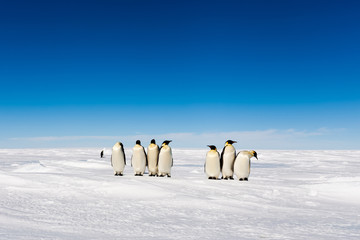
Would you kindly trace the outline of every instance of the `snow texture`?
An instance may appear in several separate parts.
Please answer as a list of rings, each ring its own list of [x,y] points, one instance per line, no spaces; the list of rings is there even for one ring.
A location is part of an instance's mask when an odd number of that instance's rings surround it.
[[[0,149],[0,239],[154,239],[327,239],[360,239],[360,151],[283,151],[257,150],[259,160],[252,159],[251,172],[248,183],[235,180],[207,180],[203,167],[207,150],[173,150],[174,164],[172,171],[172,178],[141,177],[133,175],[133,170],[130,166],[131,149],[126,149],[127,164],[123,176],[113,176],[113,170],[110,164],[111,149],[105,151],[105,158],[100,159],[100,149]]]

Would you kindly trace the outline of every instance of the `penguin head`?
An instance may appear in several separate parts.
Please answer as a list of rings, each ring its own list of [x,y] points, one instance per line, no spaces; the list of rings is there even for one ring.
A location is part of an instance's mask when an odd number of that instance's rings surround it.
[[[121,148],[122,143],[120,142],[116,142],[113,147],[113,149],[117,149]]]
[[[162,144],[162,146],[168,145],[171,141],[172,143],[172,140],[165,140]]]
[[[122,149],[124,149],[123,145],[120,141],[119,143]]]
[[[150,143],[152,144],[156,144],[156,143],[155,139],[152,139]]]
[[[217,150],[216,146],[212,145],[206,145],[212,150]]]
[[[238,143],[235,141],[231,140],[227,140],[225,144],[225,146],[232,145],[234,143]]]
[[[253,150],[249,152],[254,156],[252,157],[255,157],[258,161],[257,152]]]
[[[139,139],[138,141],[137,139],[136,144],[141,145],[141,141]]]

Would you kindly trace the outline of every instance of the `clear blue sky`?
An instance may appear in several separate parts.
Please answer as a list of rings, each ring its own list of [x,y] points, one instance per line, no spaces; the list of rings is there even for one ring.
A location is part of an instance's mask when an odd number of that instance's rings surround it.
[[[0,79],[1,83],[0,106],[0,148],[27,147],[111,147],[115,141],[123,141],[129,148],[139,136],[147,144],[153,135],[159,142],[172,137],[174,147],[202,147],[207,144],[222,145],[227,138],[237,138],[239,148],[359,149],[360,143],[360,1],[354,1],[200,1],[18,1],[0,2]],[[188,137],[179,137],[186,132]]]

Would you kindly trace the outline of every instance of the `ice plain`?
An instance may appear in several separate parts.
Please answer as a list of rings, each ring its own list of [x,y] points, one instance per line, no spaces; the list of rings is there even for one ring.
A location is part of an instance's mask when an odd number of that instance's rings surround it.
[[[79,149],[0,149],[0,239],[176,239],[347,239],[360,239],[360,151],[340,150],[257,150],[259,160],[253,159],[249,182],[242,182],[235,180],[207,180],[203,170],[203,166],[207,149],[173,149],[174,163],[171,178],[135,177],[130,165],[131,149],[126,149],[127,164],[124,177],[114,176],[110,162],[111,149],[105,150],[105,158],[98,157],[101,149],[89,148]]]

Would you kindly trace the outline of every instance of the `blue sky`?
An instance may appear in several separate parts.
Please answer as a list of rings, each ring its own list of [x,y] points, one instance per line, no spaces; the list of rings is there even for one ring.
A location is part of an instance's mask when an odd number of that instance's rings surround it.
[[[0,148],[31,147],[111,147],[115,141],[121,141],[130,148],[138,137],[146,144],[154,136],[160,142],[166,139],[173,139],[173,147],[202,147],[213,143],[220,148],[227,139],[238,140],[237,148],[271,149],[359,149],[360,119],[360,18],[359,1],[128,1],[1,1],[0,6],[0,78],[1,84],[0,105]]]

